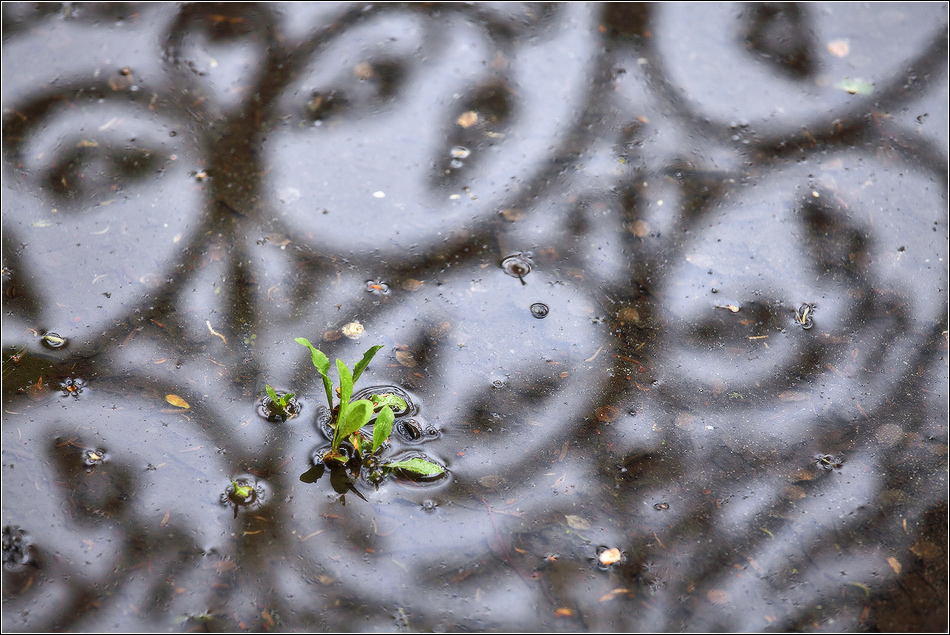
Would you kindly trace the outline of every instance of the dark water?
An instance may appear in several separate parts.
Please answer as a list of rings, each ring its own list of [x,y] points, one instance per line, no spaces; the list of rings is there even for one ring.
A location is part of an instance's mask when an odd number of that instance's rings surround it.
[[[947,5],[573,5],[3,5],[3,625],[5,630],[159,631],[220,630],[943,630],[947,628]],[[372,344],[385,344],[357,386],[402,390],[413,405],[401,418],[387,456],[424,458],[448,468],[441,479],[388,478],[380,484],[310,469],[322,446],[323,387],[298,336],[351,364]],[[258,415],[265,384],[299,395],[300,415],[278,424]],[[235,505],[227,496],[235,481],[255,488],[251,504]]]

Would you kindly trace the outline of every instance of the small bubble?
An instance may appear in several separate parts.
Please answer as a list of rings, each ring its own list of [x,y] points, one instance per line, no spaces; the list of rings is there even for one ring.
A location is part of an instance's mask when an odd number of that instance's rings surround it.
[[[450,156],[456,159],[464,159],[471,155],[471,151],[465,147],[459,146],[454,146],[450,151]]]
[[[400,421],[396,424],[395,429],[400,436],[409,441],[418,441],[423,435],[423,431],[417,422],[412,419]]]
[[[549,308],[546,304],[542,303],[535,303],[530,306],[530,309],[532,316],[538,319],[542,319],[546,317],[549,312]]]

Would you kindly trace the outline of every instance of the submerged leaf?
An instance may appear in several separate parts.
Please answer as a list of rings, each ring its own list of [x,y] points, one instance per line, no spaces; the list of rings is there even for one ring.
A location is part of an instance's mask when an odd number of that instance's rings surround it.
[[[385,463],[385,467],[392,469],[399,469],[425,476],[432,476],[442,474],[445,470],[443,467],[425,460],[417,458],[408,459],[408,460]]]
[[[165,398],[166,402],[174,406],[184,409],[190,409],[190,405],[186,401],[180,397],[174,394],[168,394]]]
[[[390,393],[386,393],[382,394],[373,394],[370,399],[373,403],[376,410],[387,406],[402,411],[408,410],[408,405],[405,400],[397,395]]]
[[[834,85],[834,86],[851,94],[869,95],[873,92],[874,88],[873,84],[865,80],[858,78],[845,78]]]

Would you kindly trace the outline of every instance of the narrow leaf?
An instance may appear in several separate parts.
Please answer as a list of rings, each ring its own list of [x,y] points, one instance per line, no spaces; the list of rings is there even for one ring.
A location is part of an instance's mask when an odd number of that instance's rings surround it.
[[[372,416],[372,404],[367,400],[359,400],[350,404],[340,415],[337,425],[332,446],[333,450],[337,450],[341,441],[359,430],[368,423]]]
[[[294,340],[309,349],[313,364],[323,375],[327,375],[329,371],[330,365],[329,359],[326,355],[316,348],[306,339],[301,337]]]
[[[372,453],[376,453],[379,448],[386,442],[392,430],[394,421],[394,415],[392,409],[387,405],[382,408],[376,419],[373,429],[373,440]]]
[[[341,415],[343,409],[350,401],[353,391],[354,379],[349,370],[341,360],[337,359],[336,364],[339,375],[340,385],[341,407]]]
[[[333,386],[328,374],[330,366],[330,362],[326,355],[317,349],[306,339],[301,337],[294,340],[309,349],[313,363],[321,375],[328,401],[329,408],[332,414],[333,406]]]
[[[377,345],[372,347],[366,352],[361,360],[355,365],[353,373],[353,380],[354,384],[375,355],[385,345]]]
[[[267,384],[265,384],[265,388],[267,393],[271,400],[275,404],[278,408],[281,404],[280,400],[274,389]]]
[[[391,469],[399,469],[425,476],[432,476],[441,474],[445,471],[443,467],[425,460],[417,458],[413,458],[403,461],[399,461],[387,463],[384,466]]]

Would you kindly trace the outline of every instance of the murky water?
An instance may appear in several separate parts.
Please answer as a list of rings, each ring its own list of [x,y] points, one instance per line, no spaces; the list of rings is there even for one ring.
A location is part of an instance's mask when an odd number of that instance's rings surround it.
[[[946,5],[572,5],[3,5],[3,623],[6,630],[940,630],[946,628],[948,140]],[[356,385],[405,395],[385,460],[421,459],[446,468],[445,475],[422,479],[395,469],[379,480],[322,465],[330,431],[323,384],[298,336],[351,365],[373,344],[385,345]],[[298,399],[294,416],[272,417],[265,386]]]

